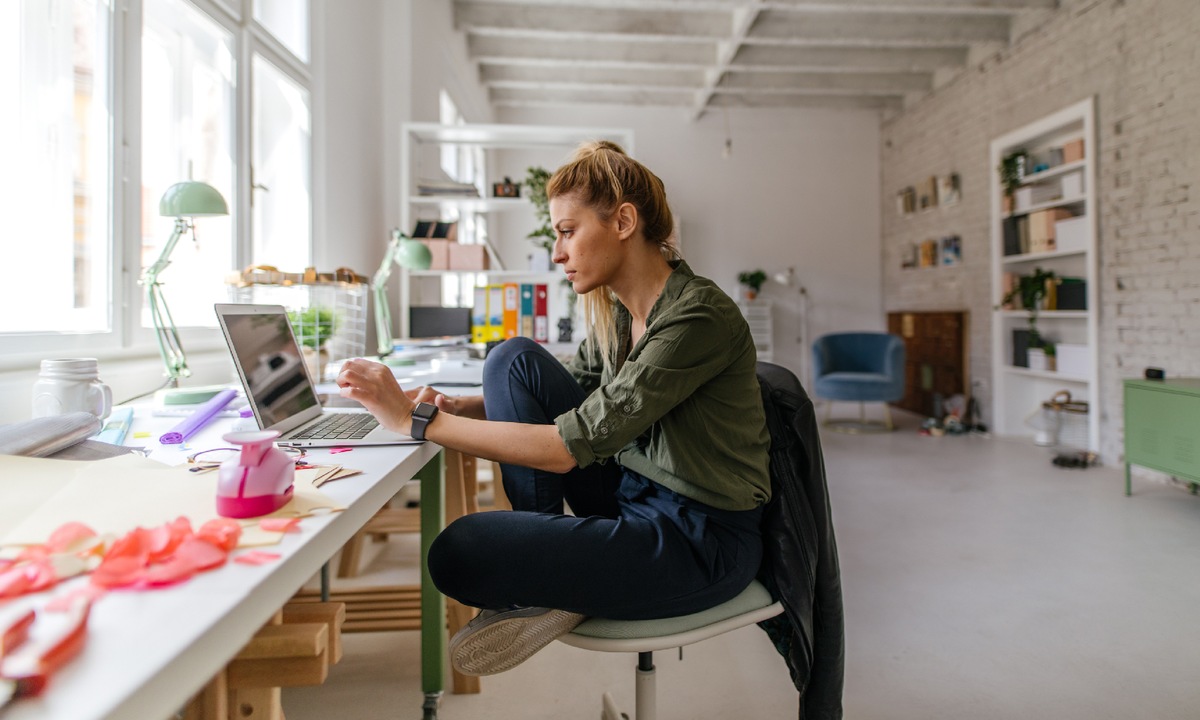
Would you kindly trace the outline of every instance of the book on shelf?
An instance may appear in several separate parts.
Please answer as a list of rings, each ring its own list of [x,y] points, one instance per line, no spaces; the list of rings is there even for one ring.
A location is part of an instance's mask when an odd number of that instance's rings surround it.
[[[418,179],[417,184],[418,195],[425,196],[450,195],[472,197],[479,197],[479,190],[474,184],[449,180],[429,179]]]

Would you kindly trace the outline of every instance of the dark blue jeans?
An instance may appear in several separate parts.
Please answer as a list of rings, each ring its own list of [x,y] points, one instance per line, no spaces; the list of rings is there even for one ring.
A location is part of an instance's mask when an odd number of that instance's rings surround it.
[[[561,474],[507,465],[502,466],[504,485],[515,510],[472,514],[452,522],[431,544],[428,561],[431,577],[440,591],[470,606],[498,609],[517,605],[555,608],[615,619],[644,619],[688,614],[712,607],[737,595],[757,573],[762,555],[761,510],[724,511],[684,497],[611,461]],[[558,415],[581,404],[586,394],[566,369],[541,346],[523,337],[504,342],[489,354],[484,371],[484,399],[489,420],[550,424]],[[564,499],[574,514],[563,515]]]

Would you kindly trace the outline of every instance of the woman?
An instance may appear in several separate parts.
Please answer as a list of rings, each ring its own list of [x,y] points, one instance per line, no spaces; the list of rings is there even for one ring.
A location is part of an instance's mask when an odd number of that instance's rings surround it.
[[[361,359],[347,362],[337,380],[343,396],[362,402],[386,427],[502,464],[503,482],[515,511],[479,513],[455,520],[432,544],[427,562],[435,585],[446,595],[484,610],[451,640],[451,660],[458,671],[489,675],[515,666],[587,617],[645,619],[697,612],[735,597],[754,577],[761,561],[760,510],[769,498],[768,437],[757,379],[755,351],[747,325],[735,304],[712,281],[694,275],[670,245],[673,222],[661,180],[611,142],[586,143],[546,184],[555,239],[553,257],[584,302],[589,334],[568,368],[527,338],[509,339],[488,354],[482,397],[446,397],[426,388],[403,392],[387,367]]]

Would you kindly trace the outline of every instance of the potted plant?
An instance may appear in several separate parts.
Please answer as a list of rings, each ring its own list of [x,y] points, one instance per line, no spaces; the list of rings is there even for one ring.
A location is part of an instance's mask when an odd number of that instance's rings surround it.
[[[301,345],[311,376],[317,381],[324,380],[322,371],[329,358],[329,353],[325,346],[336,330],[336,318],[333,310],[318,305],[298,311],[288,311],[288,316],[297,339]]]
[[[1023,150],[1017,150],[1003,157],[998,169],[1001,183],[1004,189],[1005,212],[1013,211],[1014,195],[1024,179],[1027,158],[1027,153]]]
[[[1037,327],[1037,317],[1052,284],[1059,278],[1054,271],[1036,267],[1032,275],[1021,276],[1014,287],[1001,299],[997,309],[1009,306],[1019,300],[1020,308],[1028,312],[1028,339],[1025,345],[1029,348],[1040,348],[1046,344],[1041,340]],[[1014,358],[1014,365],[1023,365],[1018,358]]]
[[[756,269],[752,271],[744,271],[738,274],[738,282],[746,288],[745,296],[747,300],[753,300],[756,298],[767,278],[766,273],[761,269]]]
[[[526,237],[532,241],[549,255],[555,240],[555,235],[550,220],[549,204],[546,192],[546,185],[552,173],[543,167],[533,166],[528,168],[524,184],[528,191],[529,198],[534,207],[536,217],[540,224]]]

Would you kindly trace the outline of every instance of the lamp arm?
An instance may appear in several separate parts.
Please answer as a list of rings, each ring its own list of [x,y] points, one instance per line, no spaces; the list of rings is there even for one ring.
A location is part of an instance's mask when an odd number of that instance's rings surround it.
[[[391,333],[391,321],[390,310],[387,295],[387,282],[392,271],[392,266],[396,259],[403,236],[398,232],[394,232],[385,252],[384,257],[372,280],[372,288],[375,304],[375,319],[378,354],[382,356],[392,353],[393,347],[393,339]]]
[[[173,232],[156,261],[143,271],[140,282],[146,289],[146,296],[156,334],[159,349],[171,386],[177,386],[179,378],[191,375],[175,324],[166,303],[158,277],[170,264],[169,259],[183,233],[190,228],[189,222],[177,216]]]

